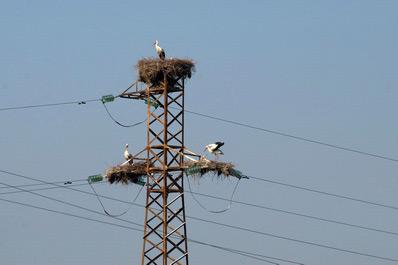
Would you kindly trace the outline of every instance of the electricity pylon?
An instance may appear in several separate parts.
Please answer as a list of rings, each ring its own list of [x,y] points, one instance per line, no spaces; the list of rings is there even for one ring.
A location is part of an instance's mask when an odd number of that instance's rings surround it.
[[[148,105],[147,132],[147,147],[135,156],[147,152],[147,186],[146,203],[145,226],[143,240],[142,265],[147,264],[176,264],[181,265],[188,264],[188,251],[186,231],[186,222],[184,200],[183,170],[182,165],[184,157],[184,88],[185,76],[175,78],[164,74],[163,80],[155,83],[146,82],[146,89],[138,89],[138,81],[121,94],[119,97],[145,100]]]

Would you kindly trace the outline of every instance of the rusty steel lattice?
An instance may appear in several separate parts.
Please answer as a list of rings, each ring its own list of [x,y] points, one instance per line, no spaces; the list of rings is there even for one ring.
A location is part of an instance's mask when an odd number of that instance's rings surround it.
[[[188,251],[186,231],[186,222],[184,202],[183,175],[182,167],[184,148],[184,78],[170,78],[165,73],[163,81],[156,84],[147,83],[145,89],[140,89],[138,81],[121,94],[119,97],[145,100],[148,105],[147,136],[147,147],[135,156],[135,159],[141,154],[147,153],[147,188],[146,203],[145,226],[143,240],[142,264],[176,264],[180,265],[188,264]]]

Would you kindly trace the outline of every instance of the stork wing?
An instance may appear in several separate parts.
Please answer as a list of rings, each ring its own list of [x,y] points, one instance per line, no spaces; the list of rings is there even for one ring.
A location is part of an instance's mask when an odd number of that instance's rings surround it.
[[[165,59],[165,53],[163,49],[162,48],[159,54],[159,56],[161,59]]]
[[[217,149],[225,144],[223,143],[225,142],[215,142],[216,146],[217,145],[216,149]]]

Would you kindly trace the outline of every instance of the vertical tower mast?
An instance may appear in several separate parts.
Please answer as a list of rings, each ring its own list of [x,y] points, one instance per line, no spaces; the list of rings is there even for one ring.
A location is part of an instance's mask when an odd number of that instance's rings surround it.
[[[145,81],[147,87],[144,91],[137,89],[133,92],[123,92],[120,97],[146,100],[148,104],[147,137],[147,147],[141,152],[147,151],[147,187],[146,204],[145,225],[143,241],[142,264],[180,264],[188,264],[188,253],[186,231],[186,223],[184,201],[183,170],[182,166],[184,149],[184,88],[185,78],[191,76],[191,71],[194,65],[190,60],[146,60],[152,64],[156,64],[159,70],[154,77],[147,78],[142,74],[139,63],[140,81]],[[179,61],[188,61],[191,65],[187,68],[187,72],[174,72],[174,67],[178,65]],[[169,63],[173,66],[173,71],[166,71]]]
[[[184,148],[184,88],[183,84],[174,87],[168,86],[168,77],[164,74],[164,80],[160,87],[148,86],[148,102],[158,103],[164,110],[156,112],[148,103],[148,124],[147,157],[150,162],[148,165],[148,179],[144,239],[142,264],[188,264],[184,199],[183,182],[183,172],[181,166],[184,158],[180,155]]]

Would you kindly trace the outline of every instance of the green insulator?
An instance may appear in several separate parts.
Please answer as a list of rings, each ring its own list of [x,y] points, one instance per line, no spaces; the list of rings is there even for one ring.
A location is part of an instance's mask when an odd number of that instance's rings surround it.
[[[98,182],[103,180],[103,176],[101,174],[97,174],[97,175],[90,176],[88,177],[88,181],[89,183]]]
[[[146,183],[144,179],[143,178],[139,178],[135,184],[143,186],[145,186]]]
[[[115,97],[111,94],[110,95],[106,95],[102,97],[102,102],[105,103],[111,102],[114,101]]]
[[[233,169],[232,167],[230,170],[232,175],[240,179],[243,177],[245,177],[242,173],[241,171]]]
[[[197,166],[189,168],[186,170],[186,174],[189,175],[195,174],[200,172],[201,171],[201,167],[200,166]]]
[[[157,106],[158,108],[160,104],[159,103],[154,101],[154,99],[150,98],[149,100],[150,106],[156,107],[155,108],[156,110]],[[147,104],[148,104],[148,99],[144,99],[144,103]]]

